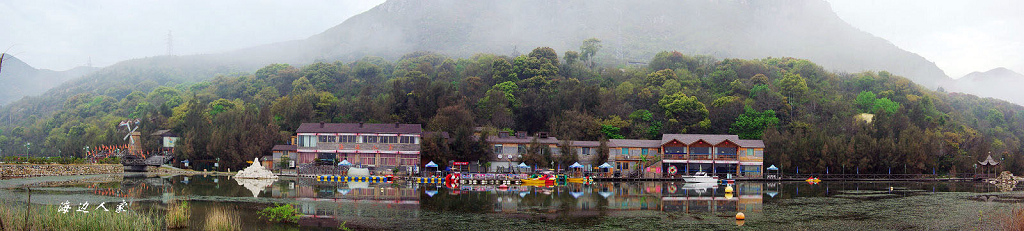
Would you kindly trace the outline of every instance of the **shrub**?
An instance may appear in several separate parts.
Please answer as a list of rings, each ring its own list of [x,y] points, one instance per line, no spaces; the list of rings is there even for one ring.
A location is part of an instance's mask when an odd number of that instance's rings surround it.
[[[297,223],[300,216],[293,206],[289,204],[280,205],[276,205],[273,207],[269,207],[264,209],[258,213],[261,219],[265,219],[271,222],[284,222]]]

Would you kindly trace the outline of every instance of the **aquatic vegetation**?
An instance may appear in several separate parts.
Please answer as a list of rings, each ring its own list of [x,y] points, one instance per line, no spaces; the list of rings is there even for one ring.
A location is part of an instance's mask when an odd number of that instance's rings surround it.
[[[1002,230],[1024,230],[1024,205],[1017,204],[1008,214],[1004,214],[1000,217]]]
[[[168,211],[166,216],[167,228],[184,228],[188,226],[188,222],[191,216],[190,207],[187,201],[181,201],[180,203],[176,201],[171,201],[168,205]]]
[[[7,204],[0,204],[0,218],[0,230],[155,230],[162,225],[160,219],[155,219],[150,215],[129,211],[118,213],[114,211],[90,211],[90,213],[77,212],[73,209],[66,213],[61,212],[58,206],[52,205],[34,205],[26,218],[27,206]]]
[[[297,223],[300,216],[299,214],[291,204],[278,205],[274,204],[277,206],[266,208],[259,212],[260,219],[265,219],[271,222],[284,222]]]
[[[233,211],[227,209],[223,207],[215,207],[209,211],[206,220],[204,230],[211,231],[230,231],[241,230],[240,224],[240,220],[237,214]]]

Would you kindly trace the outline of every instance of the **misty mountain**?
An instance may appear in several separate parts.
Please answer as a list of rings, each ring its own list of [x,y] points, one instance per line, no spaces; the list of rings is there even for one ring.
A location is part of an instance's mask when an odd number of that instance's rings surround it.
[[[89,74],[97,70],[99,68],[91,67],[78,67],[64,71],[56,71],[45,69],[37,69],[17,58],[9,54],[4,56],[0,73],[0,93],[0,105],[6,104],[22,98],[22,97],[42,94],[45,91],[69,80]]]
[[[969,93],[985,97],[991,97],[1005,100],[1019,104],[1024,104],[1024,91],[1021,90],[1021,86],[1024,86],[1024,75],[1002,67],[983,72],[973,72],[964,76],[957,80],[955,89],[951,89],[951,91],[957,91]]]
[[[369,55],[389,58],[415,51],[432,51],[458,57],[467,57],[476,53],[489,53],[514,55],[527,53],[535,47],[550,46],[560,53],[569,50],[578,50],[583,40],[593,37],[602,40],[604,48],[598,55],[598,61],[624,64],[628,61],[647,61],[659,51],[678,51],[693,55],[709,55],[719,58],[735,58],[754,59],[768,57],[792,57],[808,59],[834,70],[852,72],[885,70],[905,77],[932,89],[951,80],[935,64],[918,55],[901,49],[887,41],[853,27],[838,17],[826,2],[817,0],[765,1],[679,1],[675,0],[653,1],[497,1],[446,0],[438,1],[391,0],[305,41],[281,44],[294,51],[288,58],[300,57],[350,60]],[[262,55],[249,53],[248,57],[280,55],[280,49]]]
[[[837,16],[826,2],[819,0],[763,1],[739,1],[669,0],[634,2],[605,0],[591,1],[545,1],[541,0],[503,1],[441,0],[437,1],[391,0],[323,32],[303,40],[288,41],[222,53],[181,56],[161,56],[124,61],[52,90],[52,94],[22,102],[35,105],[35,113],[46,114],[59,108],[67,97],[86,92],[121,97],[133,90],[148,91],[152,88],[123,89],[122,84],[153,86],[201,81],[223,74],[250,72],[272,63],[307,64],[318,61],[353,61],[370,55],[394,60],[405,54],[417,51],[431,51],[455,57],[467,57],[479,53],[510,55],[524,54],[537,47],[553,47],[560,55],[567,50],[578,50],[583,40],[594,37],[602,40],[603,48],[595,55],[598,63],[624,65],[630,61],[645,62],[661,51],[677,51],[692,55],[708,55],[718,58],[758,59],[768,57],[792,57],[809,59],[828,69],[845,72],[886,71],[906,77],[930,89],[953,82],[933,63],[913,53],[902,50],[887,41],[852,27]]]

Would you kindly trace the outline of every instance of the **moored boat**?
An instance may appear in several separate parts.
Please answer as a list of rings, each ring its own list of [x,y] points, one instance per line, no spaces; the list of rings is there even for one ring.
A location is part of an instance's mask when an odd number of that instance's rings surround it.
[[[579,177],[575,178],[568,178],[567,182],[568,181],[570,183],[584,183],[584,184],[593,182],[593,179],[590,177]]]
[[[700,171],[693,174],[695,175],[689,176],[683,176],[682,179],[687,183],[715,183],[719,180],[718,176],[709,176],[706,172]]]

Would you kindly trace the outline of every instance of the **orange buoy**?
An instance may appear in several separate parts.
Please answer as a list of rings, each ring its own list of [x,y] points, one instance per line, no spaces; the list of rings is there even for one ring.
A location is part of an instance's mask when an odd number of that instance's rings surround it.
[[[744,213],[740,212],[738,212],[735,217],[738,220],[745,220],[745,216]]]

